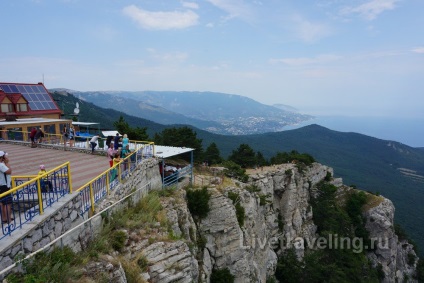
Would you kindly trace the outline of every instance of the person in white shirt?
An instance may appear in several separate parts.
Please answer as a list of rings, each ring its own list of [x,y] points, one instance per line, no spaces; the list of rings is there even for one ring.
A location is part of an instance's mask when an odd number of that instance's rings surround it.
[[[99,134],[95,134],[91,139],[90,142],[92,150],[91,154],[94,154],[94,150],[97,145],[97,141],[99,138]]]
[[[6,152],[0,151],[0,193],[4,193],[10,190],[11,186],[11,176],[12,170],[10,166],[8,157]],[[3,223],[9,223],[13,220],[12,213],[11,201],[12,195],[7,195],[0,199],[1,213],[1,218]]]

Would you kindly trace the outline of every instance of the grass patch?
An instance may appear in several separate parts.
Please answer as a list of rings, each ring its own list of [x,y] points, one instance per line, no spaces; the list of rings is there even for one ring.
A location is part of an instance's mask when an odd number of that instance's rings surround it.
[[[82,278],[82,274],[79,268],[75,267],[82,263],[81,258],[77,256],[70,248],[66,247],[62,249],[56,248],[49,253],[43,252],[36,254],[33,259],[26,260],[22,263],[22,267],[25,273],[18,273],[12,274],[7,277],[7,282],[12,283],[32,282],[36,283],[40,282],[68,282],[68,280]]]
[[[121,251],[124,247],[127,235],[122,229],[130,229],[153,226],[159,221],[163,227],[167,227],[166,211],[161,207],[159,193],[156,191],[152,191],[143,198],[136,205],[128,201],[128,207],[109,216],[106,212],[103,215],[103,228],[81,253],[74,253],[70,248],[66,247],[61,249],[57,248],[48,253],[44,252],[39,253],[32,258],[23,262],[22,265],[23,273],[18,273],[10,274],[7,278],[8,283],[18,283],[71,282],[110,282],[109,275],[105,272],[97,274],[92,274],[90,279],[81,272],[88,262],[98,259],[114,250]],[[147,261],[138,256],[137,260],[129,262],[122,258],[120,260],[125,271],[128,282],[144,282],[140,276],[140,273],[145,272],[147,267]]]

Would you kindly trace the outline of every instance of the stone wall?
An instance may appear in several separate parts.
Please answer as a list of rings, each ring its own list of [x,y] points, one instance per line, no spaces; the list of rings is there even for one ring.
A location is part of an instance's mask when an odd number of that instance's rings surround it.
[[[101,218],[99,215],[89,218],[90,211],[82,215],[80,214],[81,208],[81,196],[74,192],[73,194],[67,195],[58,202],[53,204],[51,208],[45,210],[43,215],[35,216],[33,223],[24,224],[23,228],[15,231],[11,237],[6,237],[0,241],[0,270],[3,270],[14,263],[17,258],[23,258],[27,255],[36,251],[53,241],[57,241],[53,246],[67,246],[76,252],[81,251],[97,231],[99,231],[101,224]],[[96,206],[96,212],[100,211],[106,207],[122,198],[131,191],[141,188],[141,192],[135,195],[135,201],[142,197],[148,190],[155,188],[160,188],[162,184],[158,168],[158,161],[152,158],[143,160],[125,181],[125,183],[120,184],[111,191],[109,196]],[[74,229],[59,240],[57,240],[59,237],[72,229]],[[77,228],[73,228],[86,221],[87,219],[91,219]],[[1,274],[0,281],[4,278],[5,274]]]

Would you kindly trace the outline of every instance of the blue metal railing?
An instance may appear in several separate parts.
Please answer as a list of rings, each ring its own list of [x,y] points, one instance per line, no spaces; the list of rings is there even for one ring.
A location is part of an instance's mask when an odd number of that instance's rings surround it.
[[[3,220],[1,224],[2,232],[0,236],[0,240],[7,236],[12,234],[16,229],[21,229],[24,224],[30,221],[37,215],[43,214],[44,210],[50,207],[56,202],[67,194],[71,192],[71,186],[69,161],[49,171],[45,175],[29,176],[12,176],[12,189],[7,192],[0,195],[1,202],[4,209],[0,211],[1,219]]]
[[[192,165],[188,165],[178,170],[172,174],[163,178],[163,184],[166,188],[166,186],[171,186],[178,182],[179,180],[183,178],[187,175],[191,174],[192,170]]]

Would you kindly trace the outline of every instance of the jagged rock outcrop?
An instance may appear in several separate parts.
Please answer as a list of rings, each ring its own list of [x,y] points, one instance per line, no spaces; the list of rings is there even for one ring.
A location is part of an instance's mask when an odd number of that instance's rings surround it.
[[[387,283],[396,282],[415,282],[414,277],[416,270],[418,258],[411,244],[410,245],[406,239],[401,239],[395,234],[394,225],[394,216],[395,208],[392,202],[388,199],[384,198],[378,205],[367,210],[365,214],[367,220],[366,224],[366,228],[370,233],[370,238],[375,240],[373,244],[375,249],[367,255],[373,262],[375,266],[381,265],[381,268],[385,275],[383,282]]]
[[[112,282],[127,282],[123,266],[127,263],[136,263],[144,269],[139,275],[146,282],[162,283],[171,282],[209,282],[214,270],[227,268],[235,278],[235,282],[264,282],[274,277],[278,258],[286,249],[294,247],[300,261],[309,247],[303,243],[314,242],[317,237],[317,227],[313,220],[314,213],[310,200],[318,195],[316,187],[319,182],[331,179],[331,183],[337,187],[337,193],[340,198],[355,189],[344,186],[341,179],[332,179],[332,168],[316,163],[305,167],[294,164],[283,164],[251,175],[247,184],[237,182],[227,187],[212,185],[207,189],[211,196],[209,203],[210,210],[207,216],[196,223],[188,209],[185,190],[178,189],[171,194],[161,198],[161,205],[165,212],[166,226],[158,222],[145,227],[133,230],[122,230],[126,236],[125,244],[120,252],[114,252],[98,261],[89,263],[85,269],[86,274],[101,272]],[[393,227],[394,207],[390,200],[380,197],[374,197],[375,202],[368,204],[364,214],[366,218],[366,228],[370,233],[370,239],[382,239],[380,243],[376,242],[376,249],[367,254],[376,269],[380,267],[385,276],[383,282],[412,282],[416,272],[417,258],[412,246],[405,240],[398,238]]]
[[[260,278],[266,278],[268,273],[272,273],[276,262],[276,256],[268,242],[269,238],[267,234],[268,230],[276,230],[276,225],[274,222],[274,218],[268,219],[266,209],[259,206],[259,202],[250,193],[245,190],[233,187],[228,188],[221,192],[216,189],[211,188],[210,212],[206,218],[201,221],[199,226],[200,234],[206,238],[206,244],[204,252],[210,260],[213,268],[218,269],[229,268],[230,272],[235,276],[235,282],[252,282]],[[238,194],[238,200],[246,208],[245,213],[246,217],[243,229],[241,229],[237,219],[236,210],[231,200],[224,195],[230,191]]]
[[[272,170],[251,175],[249,184],[254,186],[250,188],[246,186],[223,188],[219,190],[215,188],[208,188],[212,195],[210,202],[211,210],[206,218],[202,220],[199,226],[199,233],[207,239],[206,247],[204,253],[210,262],[212,269],[228,268],[235,277],[235,282],[264,282],[274,274],[277,262],[277,256],[287,248],[294,247],[299,259],[303,257],[307,242],[313,243],[318,236],[316,232],[317,228],[313,221],[313,212],[310,200],[317,195],[316,186],[321,181],[331,179],[331,183],[338,188],[339,194],[343,194],[354,189],[343,185],[342,180],[330,178],[333,174],[333,169],[317,163],[305,168],[299,167],[293,164],[284,164],[277,166]],[[394,208],[389,200],[379,197],[382,201],[367,210],[365,214],[368,220],[366,227],[370,232],[370,238],[374,239],[383,238],[389,240],[389,249],[379,248],[368,255],[376,268],[381,265],[385,275],[384,282],[393,282],[401,280],[412,282],[415,273],[416,265],[418,259],[410,244],[405,241],[399,241],[393,229]],[[237,211],[232,200],[227,197],[229,192],[238,195],[237,202],[244,208],[245,216],[243,226],[237,220]]]

